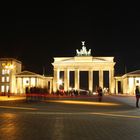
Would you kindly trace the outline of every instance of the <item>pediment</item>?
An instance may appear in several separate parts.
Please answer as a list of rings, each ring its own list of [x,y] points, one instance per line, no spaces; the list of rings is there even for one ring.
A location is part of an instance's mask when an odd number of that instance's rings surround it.
[[[39,75],[33,72],[27,71],[23,71],[19,73],[16,75],[20,75],[18,76],[23,75],[27,75],[30,76],[28,75],[33,76]]]
[[[140,70],[135,70],[137,71],[133,71],[126,74],[128,75],[140,75]]]

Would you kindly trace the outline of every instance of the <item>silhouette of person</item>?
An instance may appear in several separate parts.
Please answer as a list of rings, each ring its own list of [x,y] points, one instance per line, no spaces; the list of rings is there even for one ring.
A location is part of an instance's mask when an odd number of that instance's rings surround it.
[[[98,98],[99,96],[98,101],[101,102],[102,100],[103,92],[101,87],[99,87],[97,88]]]
[[[139,103],[140,93],[139,86],[136,86],[135,92],[136,98],[136,107],[139,108]]]

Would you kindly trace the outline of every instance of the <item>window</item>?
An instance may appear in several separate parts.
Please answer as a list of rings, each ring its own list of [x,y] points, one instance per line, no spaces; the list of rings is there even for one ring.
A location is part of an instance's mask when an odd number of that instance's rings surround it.
[[[9,69],[5,72],[8,74],[10,74],[10,70]]]
[[[2,77],[1,81],[4,82],[5,82],[5,77]]]
[[[1,87],[1,92],[5,92],[5,86],[3,84]]]
[[[29,84],[29,78],[23,78],[23,86],[28,86]]]
[[[9,92],[9,86],[7,84],[6,88],[6,92]]]
[[[2,75],[6,74],[5,73],[5,70],[3,68],[2,70]]]
[[[2,82],[9,82],[10,80],[9,76],[5,77],[3,76],[1,79]]]
[[[10,80],[9,81],[9,77],[10,76],[6,77],[6,82],[9,82]]]
[[[2,69],[2,75],[9,74],[10,74],[10,70],[8,69]]]

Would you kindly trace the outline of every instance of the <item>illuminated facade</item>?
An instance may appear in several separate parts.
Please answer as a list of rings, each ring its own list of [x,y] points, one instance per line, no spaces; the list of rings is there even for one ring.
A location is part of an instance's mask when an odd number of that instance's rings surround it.
[[[74,72],[74,84],[72,88],[76,89],[74,90],[79,90],[80,88],[80,72],[85,71],[88,73],[88,90],[93,91],[95,91],[95,88],[98,86],[104,87],[104,75],[106,71],[108,74],[108,87],[110,90],[110,92],[114,93],[115,89],[114,82],[114,67],[115,63],[114,61],[114,57],[93,57],[91,56],[91,52],[90,48],[87,52],[85,45],[84,46],[84,42],[82,42],[82,48],[79,52],[79,50],[76,50],[76,56],[74,57],[60,57],[54,58],[54,63],[51,64],[54,66],[54,72],[53,87],[53,91],[56,92],[60,87],[59,81],[62,80],[63,86],[65,91],[69,91],[67,90],[71,89],[70,82],[70,73],[73,72]],[[95,82],[94,77],[96,71],[97,73],[99,82],[95,85],[94,80]],[[60,73],[63,73],[63,78],[61,78]]]
[[[85,46],[85,42],[82,42],[82,49],[80,50],[76,49],[76,56],[72,57],[56,57],[54,58],[54,62],[52,64],[54,68],[54,76],[52,77],[48,77],[28,71],[22,71],[22,65],[21,61],[19,61],[13,58],[0,58],[0,93],[6,93],[23,94],[26,92],[26,88],[38,87],[39,88],[47,88],[49,92],[49,93],[58,91],[59,90],[63,89],[64,91],[68,91],[72,89],[78,90],[83,89],[80,87],[80,83],[82,78],[81,74],[82,72],[86,72],[87,76],[87,80],[86,82],[84,78],[84,82],[89,84],[88,85],[87,90],[93,92],[95,91],[97,86],[102,86],[100,87],[109,89],[109,92],[115,94],[125,94],[134,95],[135,93],[135,89],[136,85],[140,85],[140,70],[134,71],[121,76],[114,76],[114,65],[115,67],[114,57],[95,57],[91,56],[91,49],[87,50]],[[105,79],[108,79],[107,84],[105,84]]]
[[[0,58],[0,91],[1,93],[5,92],[9,92],[14,93],[16,92],[16,74],[20,72],[21,72],[21,68],[22,66],[21,62],[15,59],[11,58]]]
[[[135,94],[135,90],[136,86],[140,86],[140,70],[138,70],[131,72],[127,73],[122,76],[115,77],[115,91],[117,94],[121,93],[126,94],[133,95]]]
[[[26,71],[21,71],[22,69],[22,65],[21,61],[15,60],[17,59],[9,58],[0,58],[0,93],[8,93],[21,94],[25,93],[26,87],[30,88],[33,87],[45,88],[49,89],[50,94],[52,91],[52,77],[46,77],[32,72]]]
[[[45,88],[49,90],[50,94],[52,91],[52,79],[54,78],[50,77],[46,77],[32,72],[27,71],[23,71],[17,74],[16,75],[17,92],[18,93],[25,93],[26,87],[30,88],[33,87]]]

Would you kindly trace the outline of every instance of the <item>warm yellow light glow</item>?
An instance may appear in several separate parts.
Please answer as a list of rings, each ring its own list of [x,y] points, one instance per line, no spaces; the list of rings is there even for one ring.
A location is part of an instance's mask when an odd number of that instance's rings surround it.
[[[15,119],[16,115],[12,113],[2,113],[2,117],[5,118]]]
[[[101,102],[95,102],[91,101],[93,102],[85,101],[80,101],[66,100],[49,100],[46,102],[51,102],[60,103],[71,104],[75,104],[88,105],[92,105],[105,106],[117,106],[121,104],[115,103]]]
[[[132,87],[134,83],[134,78],[129,78],[129,87]]]
[[[6,85],[6,92],[9,92],[10,88],[9,85]]]
[[[17,139],[15,137],[18,130],[16,129],[18,128],[17,124],[15,120],[16,120],[17,115],[13,113],[2,113],[1,116],[5,121],[4,122],[4,127],[5,128],[1,129],[1,135],[2,133],[1,138],[2,139],[10,139],[8,138],[12,139],[10,138],[15,139]]]
[[[1,85],[1,92],[5,92],[5,86],[3,85]]]
[[[23,86],[28,86],[29,84],[29,78],[23,78]]]
[[[62,85],[62,83],[63,83],[61,79],[59,79],[57,83],[59,84],[57,85]]]
[[[2,69],[2,75],[9,74],[10,74],[10,70],[8,69]]]
[[[24,107],[20,107],[8,106],[0,106],[0,108],[11,109],[16,109],[29,110],[37,110],[37,108],[29,108],[31,107],[28,108]]]
[[[31,79],[31,83],[30,83],[33,88],[35,85],[35,78],[31,78],[30,81]]]
[[[4,63],[2,63],[3,68],[6,64]]]
[[[135,81],[136,85],[140,85],[140,78],[137,77],[136,79],[135,77]]]
[[[17,100],[22,100],[26,98],[27,97],[21,96],[17,97],[19,96],[15,97],[17,96],[10,96],[9,98],[6,96],[0,96],[0,101],[8,101],[12,100],[10,101]]]
[[[5,82],[5,77],[1,77],[1,82]]]
[[[9,82],[10,80],[9,76],[6,77],[6,82]]]
[[[128,85],[129,84],[128,94],[129,93],[133,92],[134,82],[134,78],[130,78],[128,79],[129,81]]]
[[[94,113],[89,113],[95,115],[107,116],[118,117],[131,118],[135,118],[140,119],[140,116],[134,116],[130,115],[116,114],[104,113],[100,113],[92,112]]]
[[[5,68],[8,69],[13,69],[14,67],[14,65],[12,64],[9,64],[5,65]]]

